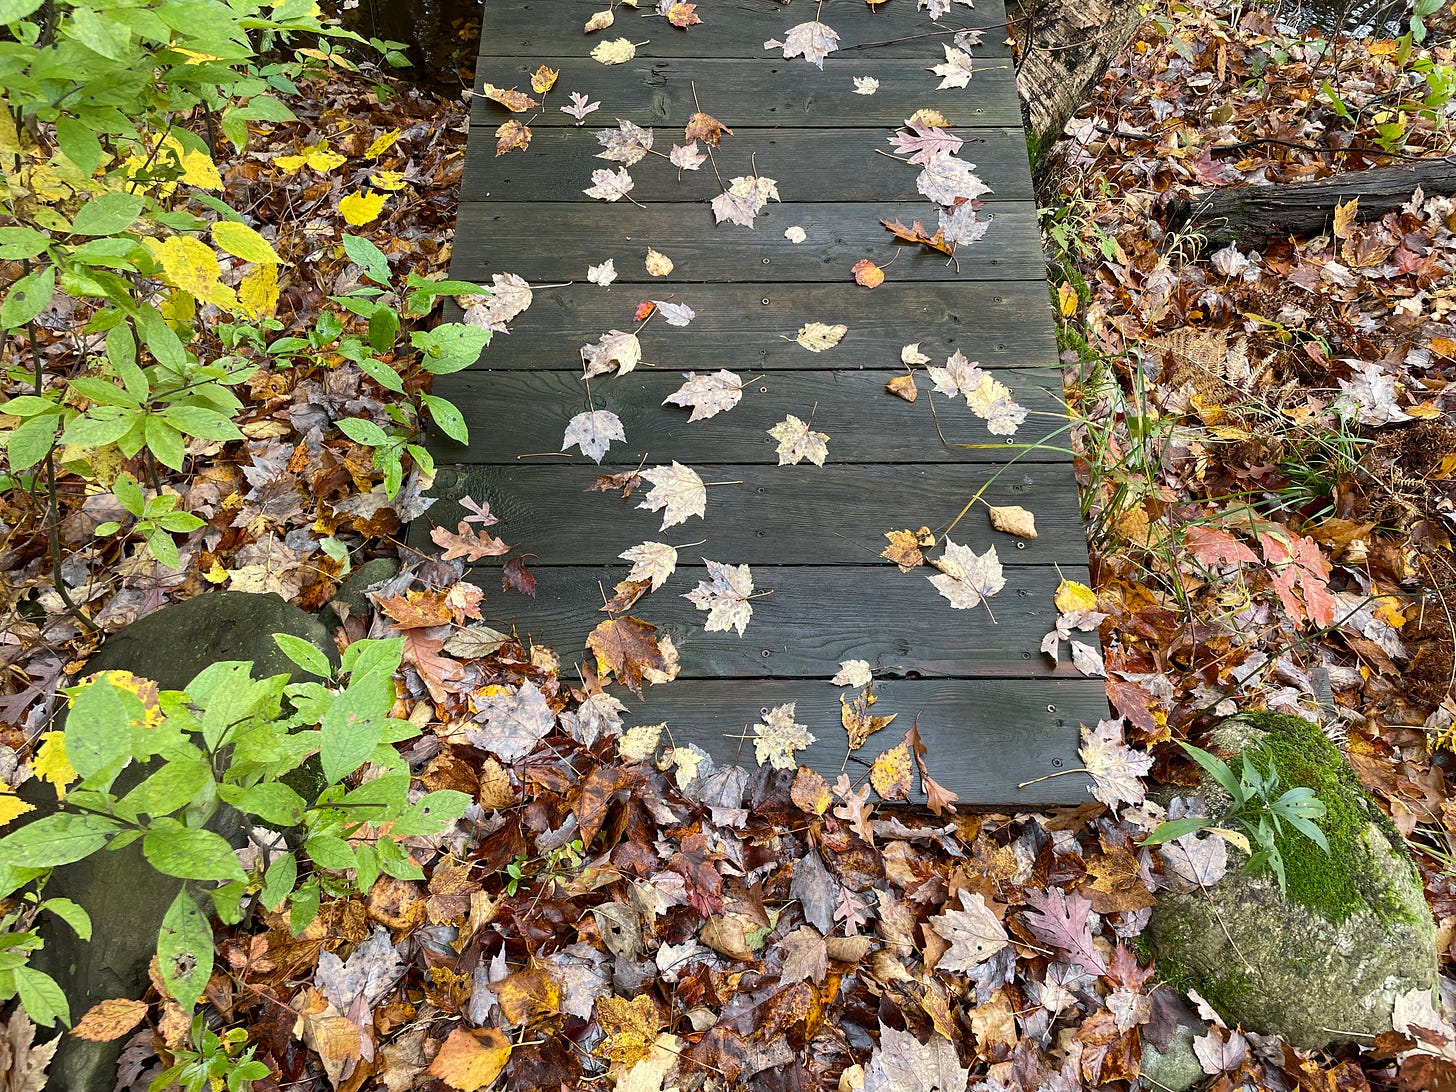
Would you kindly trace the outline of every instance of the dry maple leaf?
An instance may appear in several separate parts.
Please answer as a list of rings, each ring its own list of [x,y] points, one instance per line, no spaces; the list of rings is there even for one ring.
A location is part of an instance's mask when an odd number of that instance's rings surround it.
[[[989,506],[988,510],[992,527],[996,530],[1029,539],[1038,539],[1035,523],[1034,513],[1021,506]]]
[[[496,1027],[471,1029],[454,1028],[433,1059],[426,1073],[459,1092],[477,1092],[492,1085],[503,1071],[512,1051],[512,1045],[504,1032]]]
[[[489,295],[469,295],[458,298],[461,306],[465,308],[464,319],[466,323],[497,332],[506,332],[507,324],[531,306],[533,295],[530,285],[515,273],[493,274]]]
[[[699,475],[690,468],[675,461],[669,466],[657,466],[640,472],[642,478],[652,485],[646,497],[637,507],[650,511],[663,511],[663,521],[660,530],[685,522],[691,516],[704,517],[706,503],[706,487]]]
[[[601,612],[616,614],[621,613],[631,608],[650,588],[650,582],[627,579],[614,585],[614,595],[597,609]]]
[[[612,10],[607,9],[593,14],[584,26],[583,32],[588,34],[612,26],[614,22],[614,14]]]
[[[559,70],[553,69],[543,63],[532,73],[531,82],[532,90],[538,94],[544,95],[553,88],[559,77]]]
[[[947,44],[943,45],[946,61],[929,69],[943,78],[936,89],[966,88],[973,75],[973,61],[971,55]]]
[[[870,783],[881,798],[887,801],[903,800],[909,797],[913,784],[913,760],[907,739],[899,744],[882,752],[873,762],[870,773]]]
[[[886,1092],[965,1092],[969,1082],[969,1070],[960,1066],[955,1044],[935,1033],[927,1044],[921,1044],[911,1032],[898,1030],[881,1024],[879,1044],[872,1053],[865,1075],[865,1088]]]
[[[648,1056],[651,1051],[658,1032],[665,1022],[661,1009],[650,994],[645,993],[632,1000],[610,995],[596,998],[596,1017],[605,1037],[594,1053],[629,1068]]]
[[[615,369],[618,375],[626,375],[642,362],[641,344],[636,334],[613,329],[602,335],[596,343],[581,346],[580,353],[584,366],[584,378],[608,373]]]
[[[868,687],[872,679],[872,672],[869,663],[863,660],[853,659],[841,662],[839,670],[831,680],[831,685],[854,687]]]
[[[693,409],[688,422],[708,419],[719,413],[729,411],[738,404],[742,395],[742,381],[740,376],[723,368],[715,373],[703,375],[693,372],[683,373],[687,383],[663,400],[664,405],[671,403]]]
[[[581,191],[591,197],[611,202],[619,200],[634,188],[635,183],[625,168],[618,168],[615,172],[604,169],[595,169],[592,173],[593,185]]]
[[[1111,809],[1125,803],[1141,803],[1145,797],[1145,789],[1140,779],[1150,772],[1153,760],[1151,754],[1134,750],[1125,744],[1121,719],[1102,721],[1092,728],[1082,727],[1082,743],[1079,754],[1085,769],[1093,778],[1092,795]]]
[[[597,153],[595,157],[623,163],[626,167],[637,163],[649,153],[653,145],[653,133],[651,129],[641,127],[629,121],[618,119],[619,125],[618,129],[604,129],[597,132],[596,137],[605,150]]]
[[[484,532],[478,533],[472,530],[467,522],[461,520],[458,525],[458,533],[452,533],[443,525],[431,529],[431,539],[446,550],[441,556],[441,560],[451,560],[464,557],[471,564],[486,556],[499,556],[509,552],[510,546]]]
[[[1265,562],[1270,566],[1273,585],[1285,610],[1296,624],[1306,619],[1318,626],[1329,626],[1334,619],[1338,603],[1328,589],[1330,565],[1313,538],[1294,534],[1272,532],[1258,535]]]
[[[600,109],[601,102],[588,102],[588,96],[579,92],[570,92],[571,105],[559,107],[560,111],[566,113],[574,118],[577,126],[583,125],[587,115]]]
[[[700,24],[704,21],[696,14],[696,3],[685,3],[674,0],[660,0],[658,6],[657,13],[666,17],[671,25],[680,29],[685,29],[690,26]]]
[[[871,715],[868,710],[874,700],[867,687],[850,702],[841,694],[841,722],[848,735],[850,749],[855,750],[864,744],[868,736],[890,724],[899,715],[879,716]]]
[[[809,322],[800,328],[793,339],[799,345],[812,352],[822,352],[839,344],[847,332],[847,327],[842,324],[831,325],[818,322]]]
[[[852,267],[853,277],[858,285],[871,289],[876,288],[884,282],[885,274],[882,267],[868,259],[862,259]]]
[[[511,763],[529,754],[541,739],[548,735],[555,726],[556,718],[540,688],[529,682],[524,682],[513,691],[492,694],[477,699],[478,710],[475,719],[485,727],[471,729],[467,735],[472,744],[496,756],[504,763]]]
[[[515,150],[525,150],[529,145],[532,138],[532,130],[518,120],[512,119],[502,124],[496,131],[497,142],[496,147],[496,156],[503,155]]]
[[[729,222],[753,228],[755,218],[769,200],[779,200],[776,180],[761,176],[742,176],[731,179],[726,191],[713,199],[712,206],[716,223]]]
[[[938,151],[933,153],[925,163],[917,179],[917,191],[939,205],[950,206],[961,200],[974,200],[991,190],[974,172],[974,165],[946,151]]]
[[[568,423],[563,438],[563,450],[577,445],[584,455],[599,463],[613,441],[625,441],[625,432],[621,421],[614,412],[603,410],[591,410],[578,414]]]
[[[959,349],[948,360],[944,368],[932,365],[926,368],[927,373],[934,383],[934,391],[950,397],[970,397],[970,393],[975,390],[983,373],[977,362],[968,361]]]
[[[939,213],[939,229],[938,236],[953,247],[963,245],[970,245],[985,236],[991,224],[991,219],[980,217],[978,213],[980,202],[969,200],[957,204],[949,209],[942,209]]]
[[[617,556],[634,564],[627,576],[628,581],[649,581],[652,589],[657,591],[674,571],[678,560],[678,551],[672,546],[662,542],[648,541],[630,548]]]
[[[742,636],[754,610],[750,601],[754,588],[752,576],[748,565],[731,565],[705,559],[710,578],[699,582],[696,588],[683,596],[700,609],[708,612],[705,630],[709,632],[735,630]]]
[[[641,476],[637,470],[627,470],[608,475],[598,475],[592,484],[585,488],[583,492],[613,492],[621,489],[624,499],[630,498],[633,492],[641,483]]]
[[[776,769],[793,769],[798,765],[796,754],[814,743],[817,738],[808,731],[806,726],[795,721],[795,702],[774,706],[762,721],[753,725],[756,757],[760,766],[766,762]]]
[[[897,564],[901,572],[908,572],[926,561],[923,549],[935,546],[935,538],[928,528],[923,526],[917,533],[909,530],[893,530],[884,534],[890,545],[878,555]]]
[[[1106,974],[1108,967],[1104,958],[1093,942],[1088,916],[1091,909],[1091,902],[1077,892],[1068,894],[1058,887],[1043,890],[1029,890],[1027,902],[1033,909],[1024,914],[1022,920],[1035,936],[1095,976]]]
[[[942,233],[938,231],[933,237],[929,234],[921,221],[914,221],[912,226],[908,227],[898,220],[892,221],[882,219],[881,224],[896,237],[905,241],[926,246],[948,256],[953,256],[954,247],[946,242]]]
[[[822,467],[827,456],[828,434],[813,431],[808,423],[791,414],[786,419],[767,431],[770,436],[779,441],[777,451],[780,466],[797,464],[806,459],[815,465]]]
[[[701,139],[716,149],[719,145],[723,135],[733,135],[733,130],[725,126],[713,116],[703,112],[695,112],[690,118],[684,132],[685,143]]]
[[[619,38],[602,42],[591,51],[592,58],[605,65],[615,65],[630,60],[635,56],[636,46],[629,38]]]
[[[669,161],[680,170],[698,170],[704,162],[708,161],[708,156],[699,150],[696,140],[683,146],[673,145],[669,154]]]
[[[988,431],[995,435],[1013,435],[1028,414],[1027,410],[1013,399],[1008,388],[990,373],[983,373],[974,389],[966,394],[967,403],[976,415],[986,421]]]
[[[968,609],[977,606],[983,599],[996,595],[1005,585],[1005,578],[993,544],[984,554],[977,555],[972,549],[945,538],[943,555],[931,562],[941,572],[928,578],[955,609]]]
[[[867,96],[875,94],[879,88],[879,80],[874,77],[853,77],[854,91],[855,94]]]
[[[908,402],[913,403],[918,399],[918,387],[915,382],[913,374],[908,374],[903,376],[898,376],[887,382],[886,387],[887,391]]]
[[[587,278],[590,283],[604,287],[609,286],[617,277],[613,259],[610,258],[599,264],[589,266]]]
[[[669,325],[677,327],[687,327],[697,315],[689,305],[667,301],[653,300],[651,302],[657,311]]]
[[[917,365],[928,364],[931,358],[920,351],[920,342],[903,346],[900,355],[901,362],[910,367]]]
[[[952,3],[959,3],[967,7],[974,7],[974,0],[918,0],[917,9],[928,9],[931,19],[938,19],[948,14],[951,9]]]
[[[839,34],[827,25],[816,20],[799,24],[789,29],[782,41],[772,39],[764,43],[764,49],[781,48],[785,60],[800,56],[822,70],[826,55],[838,49]]]
[[[656,626],[632,616],[609,618],[598,624],[587,638],[585,646],[595,654],[598,676],[614,673],[619,681],[637,693],[641,693],[645,670],[651,669],[662,670],[667,666],[656,635]]]
[[[938,152],[956,153],[963,145],[963,140],[940,127],[912,119],[906,121],[906,127],[896,131],[889,138],[895,151],[906,156],[911,164],[924,165]]]
[[[648,274],[655,277],[664,277],[670,274],[675,266],[672,260],[665,255],[649,247],[645,259],[645,269]]]
[[[483,96],[513,112],[521,112],[539,106],[539,102],[523,92],[516,89],[503,89],[486,82],[483,87]]]
[[[982,894],[962,890],[960,897],[962,909],[946,911],[930,919],[930,925],[937,934],[952,945],[935,965],[936,969],[956,973],[971,973],[975,968],[1009,945],[1010,941],[1004,927],[986,905]]]

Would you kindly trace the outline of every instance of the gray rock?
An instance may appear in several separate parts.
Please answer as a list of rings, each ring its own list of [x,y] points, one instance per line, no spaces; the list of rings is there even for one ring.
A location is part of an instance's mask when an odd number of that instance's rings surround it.
[[[1156,954],[1160,975],[1185,992],[1196,989],[1229,1024],[1266,1034],[1280,1034],[1297,1047],[1316,1050],[1337,1042],[1362,1042],[1392,1027],[1393,999],[1408,990],[1434,987],[1437,977],[1434,925],[1417,872],[1397,831],[1369,796],[1337,748],[1312,725],[1298,717],[1276,714],[1244,714],[1227,720],[1214,734],[1218,749],[1279,771],[1282,788],[1308,784],[1325,804],[1328,812],[1319,822],[1331,847],[1328,856],[1302,835],[1288,828],[1278,841],[1288,877],[1287,895],[1267,870],[1255,875],[1244,870],[1245,856],[1231,846],[1229,875],[1205,891],[1161,892],[1145,936]],[[1201,790],[1215,813],[1222,806],[1216,786],[1207,780]]]
[[[69,1000],[73,1020],[105,998],[140,998],[148,986],[147,965],[154,952],[163,916],[180,887],[180,881],[155,873],[135,844],[56,869],[46,888],[46,895],[70,897],[87,909],[95,926],[92,942],[81,942],[65,928],[47,930],[46,945],[31,962],[58,980]],[[290,673],[297,681],[306,677],[281,653],[271,635],[280,631],[308,640],[337,661],[337,653],[326,629],[311,615],[273,595],[221,591],[166,606],[117,632],[88,662],[82,673],[120,669],[157,682],[164,689],[181,689],[210,663],[228,660],[254,661],[254,677]],[[65,1035],[49,1068],[49,1087],[75,1092],[111,1092],[122,1042],[92,1043]],[[227,809],[216,818],[215,829],[236,814]],[[54,806],[54,796],[47,792],[36,804]],[[128,780],[137,782],[146,771],[136,770]]]
[[[392,558],[375,558],[356,568],[341,585],[324,610],[329,621],[337,625],[343,624],[346,613],[348,617],[368,619],[372,608],[366,593],[371,586],[393,578],[400,570],[400,563]]]
[[[1193,1048],[1193,1039],[1203,1032],[1189,1024],[1178,1024],[1165,1050],[1160,1050],[1145,1039],[1141,1059],[1141,1076],[1145,1086],[1158,1092],[1186,1092],[1206,1076]]]

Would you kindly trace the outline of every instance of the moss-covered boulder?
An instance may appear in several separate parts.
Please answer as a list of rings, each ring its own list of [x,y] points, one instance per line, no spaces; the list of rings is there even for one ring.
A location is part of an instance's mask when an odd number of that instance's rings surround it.
[[[1213,739],[1236,772],[1251,758],[1262,770],[1277,769],[1282,789],[1302,785],[1314,789],[1328,811],[1318,822],[1330,845],[1330,854],[1287,826],[1277,843],[1286,865],[1288,892],[1282,892],[1269,870],[1254,874],[1242,869],[1247,858],[1230,846],[1230,872],[1207,890],[1161,893],[1145,936],[1157,956],[1159,972],[1174,986],[1198,991],[1228,1023],[1263,1033],[1280,1033],[1296,1046],[1315,1049],[1337,1042],[1362,1042],[1391,1028],[1393,999],[1408,990],[1433,987],[1436,981],[1435,927],[1416,871],[1397,831],[1368,795],[1337,748],[1315,727],[1295,715],[1243,714],[1222,722]],[[1215,815],[1226,800],[1208,778],[1201,791]]]

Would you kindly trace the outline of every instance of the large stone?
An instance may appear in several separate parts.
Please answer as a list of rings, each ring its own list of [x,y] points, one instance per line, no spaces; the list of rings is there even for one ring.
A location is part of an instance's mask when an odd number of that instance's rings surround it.
[[[45,892],[74,899],[87,909],[95,926],[92,942],[81,942],[65,928],[49,928],[45,946],[31,962],[54,977],[68,996],[73,1020],[103,998],[141,998],[148,985],[147,971],[164,914],[180,887],[181,882],[153,871],[136,843],[55,870]],[[288,673],[299,680],[305,677],[279,650],[271,634],[282,632],[308,640],[336,660],[336,652],[326,629],[313,616],[273,595],[221,591],[166,606],[117,632],[88,662],[82,674],[105,670],[124,670],[159,683],[162,689],[181,689],[210,663],[231,660],[253,661],[255,678]],[[50,1066],[48,1086],[73,1092],[111,1092],[122,1042],[92,1043],[65,1035]],[[47,787],[37,805],[55,807]],[[139,780],[143,771],[129,771],[129,781]],[[30,782],[25,789],[40,789],[39,782]]]
[[[324,610],[327,620],[342,625],[346,618],[358,618],[367,623],[373,609],[367,595],[370,587],[393,578],[400,571],[400,563],[394,558],[376,558],[366,562],[353,571],[340,586]]]
[[[1230,846],[1230,871],[1224,879],[1203,891],[1161,893],[1145,936],[1157,956],[1159,972],[1174,986],[1199,992],[1230,1025],[1281,1035],[1297,1047],[1316,1049],[1337,1042],[1363,1042],[1392,1027],[1392,1006],[1397,995],[1436,984],[1435,928],[1417,872],[1397,831],[1362,787],[1350,765],[1321,731],[1297,716],[1247,713],[1225,721],[1214,733],[1215,744],[1237,771],[1251,757],[1262,770],[1277,769],[1282,790],[1301,784],[1313,788],[1328,810],[1319,823],[1330,845],[1329,854],[1288,826],[1277,842],[1285,863],[1289,889],[1283,893],[1269,870],[1253,874],[1241,868],[1247,858]],[[1201,791],[1215,815],[1227,801],[1207,777]]]

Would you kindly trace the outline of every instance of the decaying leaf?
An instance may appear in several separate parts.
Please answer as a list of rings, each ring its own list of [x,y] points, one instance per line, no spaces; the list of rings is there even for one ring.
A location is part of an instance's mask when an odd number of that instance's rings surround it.
[[[928,1043],[922,1045],[913,1033],[881,1024],[879,1044],[872,1054],[864,1079],[864,1088],[889,1092],[966,1092],[969,1082],[969,1070],[960,1066],[955,1044],[933,1032]]]
[[[689,422],[707,419],[736,407],[742,396],[742,381],[739,375],[724,368],[715,373],[702,375],[694,372],[684,373],[685,384],[666,398],[663,402],[691,408]]]
[[[613,259],[609,258],[597,265],[588,266],[588,281],[593,284],[605,287],[610,285],[617,277]]]
[[[963,891],[961,895],[962,910],[947,910],[930,920],[930,925],[940,937],[951,943],[951,947],[942,954],[936,968],[957,973],[968,973],[1009,945],[1010,941],[1004,927],[987,906],[982,894]]]
[[[471,1029],[455,1028],[440,1047],[427,1072],[452,1088],[464,1092],[477,1092],[492,1085],[504,1069],[512,1050],[512,1045],[504,1032],[496,1027]]]
[[[580,353],[584,366],[584,379],[616,370],[618,375],[626,375],[642,362],[641,344],[636,334],[614,329],[602,335],[596,343],[581,346]]]
[[[866,660],[852,659],[841,662],[839,670],[831,680],[831,685],[853,687],[857,688],[869,686],[872,680],[872,669]]]
[[[577,445],[584,455],[599,463],[613,441],[625,441],[626,437],[622,423],[616,414],[605,410],[589,410],[576,415],[568,424],[563,439],[563,451]]]
[[[808,731],[806,726],[795,721],[795,702],[774,706],[762,721],[753,725],[756,758],[760,765],[767,763],[776,769],[792,769],[798,765],[796,754],[814,743],[817,738]]]
[[[884,533],[884,537],[889,541],[890,545],[878,555],[897,564],[901,572],[907,572],[925,562],[924,549],[932,548],[937,540],[928,527],[922,526],[918,531],[896,530]]]
[[[977,554],[971,549],[945,538],[943,555],[931,562],[941,572],[928,578],[955,609],[968,609],[977,606],[983,599],[996,595],[1005,585],[1005,578],[993,544],[984,554]]]
[[[800,328],[793,339],[801,346],[812,352],[822,352],[839,344],[847,332],[847,326],[840,324],[831,325],[818,322],[809,322]]]
[[[516,89],[505,89],[497,87],[489,83],[485,83],[483,87],[483,96],[513,112],[520,112],[534,108],[540,103],[523,92]]]
[[[545,94],[553,88],[559,77],[559,71],[543,64],[538,67],[533,73],[531,79],[532,90],[538,94]]]
[[[967,7],[974,7],[974,0],[918,0],[916,8],[928,10],[931,19],[941,19],[951,11],[952,3],[959,3]]]
[[[780,465],[795,465],[804,460],[822,467],[827,456],[827,443],[829,435],[811,430],[810,424],[791,414],[786,419],[768,430],[769,435],[779,442],[777,450]]]
[[[909,228],[897,219],[893,221],[883,219],[880,223],[896,237],[905,241],[926,246],[949,256],[953,256],[954,246],[946,241],[942,232],[938,230],[934,236],[930,235],[921,221],[915,220]]]
[[[685,522],[691,516],[704,517],[706,503],[706,487],[699,475],[690,468],[675,461],[669,466],[658,466],[641,471],[640,476],[652,485],[646,497],[637,507],[651,511],[663,510],[663,520],[660,530]]]
[[[645,260],[645,267],[648,274],[655,277],[664,277],[670,274],[675,266],[672,260],[665,255],[649,247]]]
[[[887,391],[908,402],[913,403],[918,399],[918,387],[912,374],[907,374],[903,376],[898,376],[887,382],[886,387]]]
[[[684,142],[693,142],[699,138],[715,148],[719,147],[722,136],[733,135],[733,130],[725,126],[713,116],[703,112],[695,112],[690,118],[684,132]]]
[[[443,525],[431,529],[431,540],[446,550],[440,557],[444,560],[462,558],[472,563],[488,556],[499,556],[509,552],[510,546],[482,531],[477,533],[463,520],[458,523],[457,532],[453,533]]]
[[[599,109],[601,105],[600,101],[596,102],[588,102],[588,95],[578,92],[571,92],[569,96],[571,100],[571,104],[558,108],[563,112],[573,117],[577,126],[583,125],[587,115]]]
[[[126,1034],[136,1027],[146,1015],[149,1007],[145,1001],[116,998],[99,1001],[87,1011],[69,1032],[73,1036],[93,1042],[111,1042]]]
[[[1082,727],[1082,745],[1079,753],[1084,767],[1093,778],[1092,795],[1109,807],[1117,807],[1124,803],[1141,803],[1145,797],[1145,789],[1141,780],[1151,769],[1153,758],[1150,753],[1133,750],[1124,743],[1122,720],[1102,720],[1092,728]]]
[[[613,672],[619,681],[637,693],[641,693],[645,670],[651,669],[662,670],[667,666],[656,635],[656,626],[630,615],[608,619],[598,624],[587,638],[586,647],[595,654],[598,674],[604,676]]]
[[[699,609],[709,612],[704,629],[709,632],[735,630],[742,636],[751,617],[753,608],[750,601],[754,588],[751,572],[748,565],[731,565],[704,559],[710,579],[700,581],[695,589],[683,595]]]
[[[867,96],[875,94],[879,88],[879,82],[878,78],[865,76],[866,77],[853,77],[854,89],[855,94]]]
[[[727,190],[713,199],[712,206],[716,223],[729,222],[753,228],[755,218],[769,200],[779,200],[776,181],[762,176],[742,176],[730,180]]]
[[[669,301],[653,300],[651,302],[655,309],[664,319],[668,324],[677,327],[687,327],[697,315],[689,305]]]
[[[532,132],[530,128],[515,119],[511,119],[502,124],[496,131],[497,142],[496,147],[496,155],[500,156],[516,150],[525,150],[529,145],[532,138]]]
[[[533,299],[531,287],[525,280],[515,274],[493,274],[489,296],[462,296],[459,303],[466,308],[464,318],[466,323],[497,332],[505,332],[510,321],[529,308]]]
[[[973,75],[973,61],[969,54],[948,44],[944,44],[945,59],[943,63],[934,66],[929,70],[943,78],[936,89],[966,88]]]
[[[991,225],[991,219],[979,216],[980,202],[973,200],[960,201],[950,208],[942,208],[939,212],[939,236],[953,247],[972,244],[985,236]]]
[[[945,206],[955,205],[959,201],[972,201],[989,192],[989,188],[974,172],[974,165],[946,151],[936,151],[930,155],[917,179],[917,190],[937,204]]]
[[[863,745],[869,736],[890,724],[899,715],[877,716],[869,713],[869,707],[875,700],[867,687],[850,702],[844,695],[840,695],[841,709],[841,722],[847,733],[850,749],[854,750]]]
[[[641,127],[629,121],[619,119],[618,129],[604,129],[597,132],[596,137],[604,150],[596,154],[597,158],[619,162],[627,166],[634,165],[649,153],[653,145],[653,133],[651,129]]]
[[[596,1048],[596,1053],[614,1062],[630,1067],[647,1057],[664,1022],[662,1011],[650,994],[643,994],[631,1000],[615,996],[603,996],[598,998],[595,1005],[597,1019],[605,1035],[603,1042]]]
[[[586,23],[583,29],[584,33],[590,33],[610,27],[614,22],[614,14],[611,8],[594,13]]]
[[[942,152],[954,154],[963,146],[963,140],[940,127],[917,119],[911,119],[906,121],[906,127],[896,131],[889,139],[896,153],[908,156],[910,164],[925,165],[937,153]]]
[[[908,741],[903,742],[882,752],[876,758],[871,767],[870,782],[881,798],[888,801],[903,800],[909,797],[913,784],[913,760]]]
[[[628,579],[617,583],[614,587],[614,595],[597,610],[611,614],[621,613],[631,608],[650,588],[649,581]]]
[[[885,274],[882,267],[868,259],[862,259],[853,266],[851,271],[856,282],[860,286],[872,289],[877,287],[885,281]]]
[[[625,168],[619,168],[615,171],[597,169],[592,172],[593,185],[581,191],[592,198],[613,202],[621,199],[634,187],[635,183]]]
[[[675,569],[678,558],[677,548],[665,543],[647,541],[622,552],[619,557],[634,563],[626,578],[630,581],[648,581],[653,591],[659,589]]]
[[[594,48],[590,55],[596,60],[605,65],[613,65],[623,63],[635,57],[636,46],[629,38],[620,38],[603,42]]]
[[[704,21],[696,14],[696,3],[685,3],[674,0],[660,0],[658,7],[658,14],[665,15],[671,25],[681,29],[685,29],[690,26],[700,24]]]
[[[798,24],[787,31],[783,40],[772,39],[764,43],[764,49],[781,49],[785,60],[801,56],[822,70],[825,57],[838,48],[839,35],[830,27],[817,20]]]
[[[704,162],[708,161],[708,156],[699,150],[695,140],[682,145],[673,145],[669,154],[669,161],[680,170],[698,170]]]
[[[1038,539],[1034,513],[1019,505],[1017,506],[990,506],[988,510],[992,527],[996,530],[1029,539]]]
[[[470,730],[467,734],[472,743],[508,764],[526,756],[555,727],[556,717],[540,688],[528,681],[513,689],[480,698],[476,720],[482,722],[484,727]]]
[[[806,240],[807,236],[803,228],[796,225],[786,229],[784,233],[784,237],[796,245],[802,243]]]

